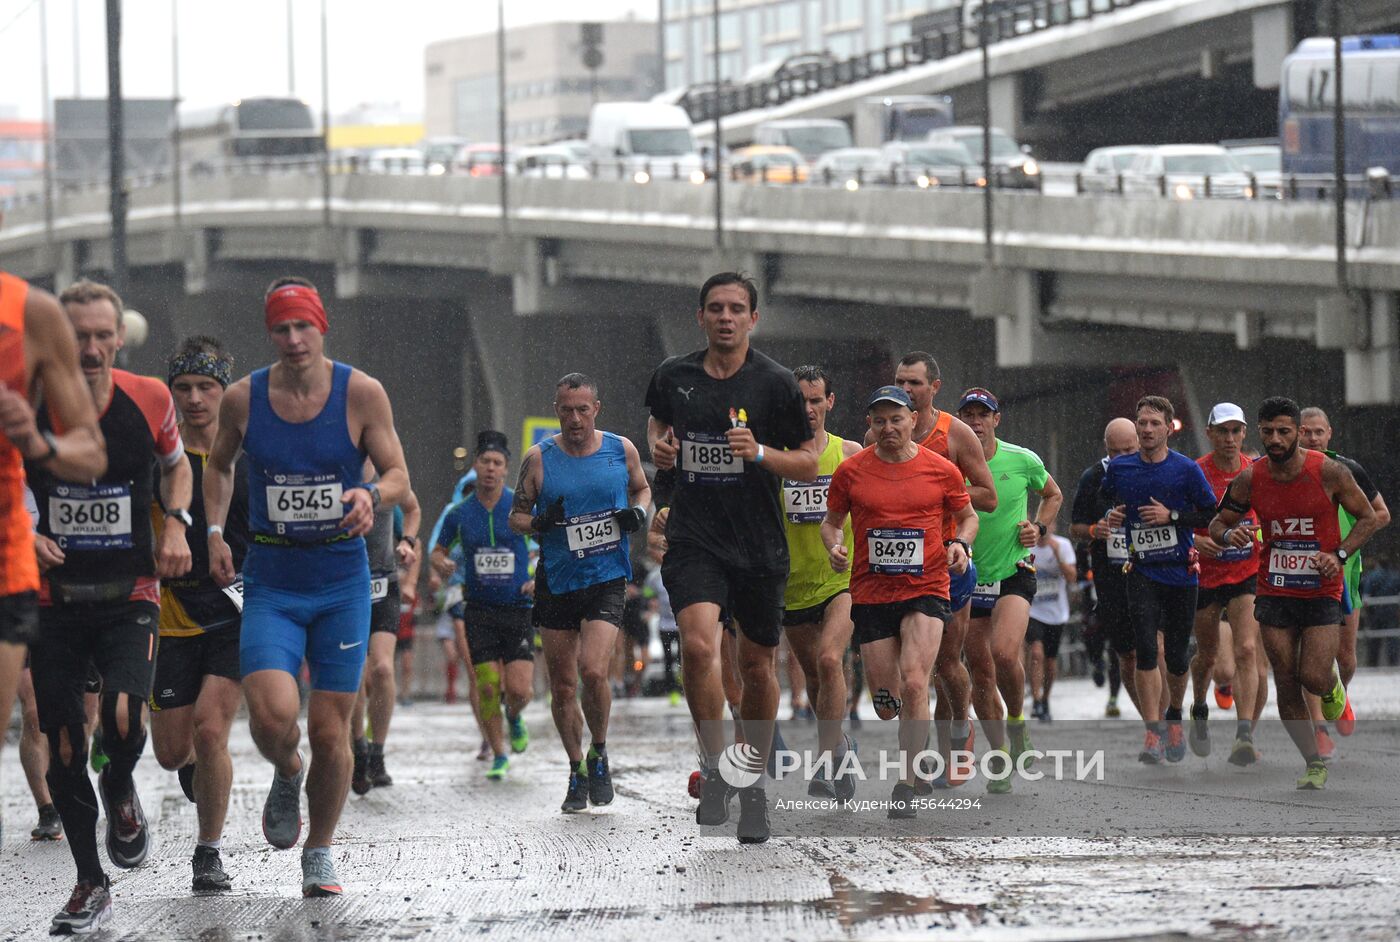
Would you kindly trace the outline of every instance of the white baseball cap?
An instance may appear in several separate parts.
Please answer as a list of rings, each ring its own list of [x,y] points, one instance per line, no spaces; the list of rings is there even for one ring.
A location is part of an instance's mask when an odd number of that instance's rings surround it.
[[[1237,422],[1248,425],[1245,414],[1241,407],[1233,403],[1223,402],[1215,405],[1211,411],[1208,420],[1208,426],[1216,426],[1231,422]]]

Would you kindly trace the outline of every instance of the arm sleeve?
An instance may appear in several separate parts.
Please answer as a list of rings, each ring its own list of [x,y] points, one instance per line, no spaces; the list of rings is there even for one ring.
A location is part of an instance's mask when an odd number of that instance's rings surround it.
[[[1084,472],[1078,483],[1071,509],[1071,524],[1093,525],[1099,518],[1096,499],[1099,493],[1098,483],[1094,479],[1094,466]]]
[[[662,372],[665,364],[660,367],[652,373],[645,399],[645,404],[651,415],[659,421],[669,425],[674,424],[670,400],[663,386]]]
[[[1214,493],[1200,466],[1194,462],[1190,462],[1190,468],[1183,466],[1190,506],[1179,510],[1179,524],[1194,529],[1207,528],[1217,513],[1217,503]]]
[[[843,516],[850,513],[850,503],[849,494],[851,474],[848,463],[843,463],[837,467],[829,486],[827,501],[828,512]]]
[[[1368,502],[1374,502],[1379,493],[1364,467],[1352,459],[1340,456],[1336,457],[1351,471],[1356,482]]]

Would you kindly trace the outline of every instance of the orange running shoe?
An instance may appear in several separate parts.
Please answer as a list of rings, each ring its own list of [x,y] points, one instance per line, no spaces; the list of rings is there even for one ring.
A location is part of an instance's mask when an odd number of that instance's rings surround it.
[[[1145,735],[1144,746],[1138,758],[1140,762],[1147,764],[1161,764],[1164,758],[1164,751],[1161,736],[1154,731],[1148,730]]]
[[[1234,702],[1232,684],[1221,685],[1217,684],[1214,691],[1215,700],[1219,708],[1223,710],[1228,710],[1232,708]]]
[[[960,743],[953,743],[951,748],[955,751],[963,751],[975,754],[975,727],[970,717],[967,721],[969,731],[967,737]],[[947,787],[957,787],[967,782],[971,776],[958,775],[954,774],[952,768],[949,768],[946,775]]]
[[[1318,726],[1315,731],[1315,735],[1318,757],[1324,761],[1329,761],[1333,759],[1335,755],[1335,744],[1324,726]]]
[[[699,800],[704,778],[703,773],[699,770],[695,770],[690,774],[687,791],[690,797]]]
[[[1355,730],[1355,716],[1350,700],[1349,693],[1344,711],[1336,720],[1336,728],[1340,735],[1345,736],[1349,736],[1353,734]]]

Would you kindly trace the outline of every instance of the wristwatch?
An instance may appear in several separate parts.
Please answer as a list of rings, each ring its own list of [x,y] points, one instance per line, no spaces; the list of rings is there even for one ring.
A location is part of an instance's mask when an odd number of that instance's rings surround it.
[[[1339,546],[1334,552],[1334,553],[1341,562],[1345,563],[1351,554],[1350,552]]]
[[[409,535],[405,535],[401,537],[401,541],[406,542],[410,545],[411,548],[416,548],[418,544],[418,540],[416,537]]]
[[[943,541],[946,549],[955,543],[962,546],[968,558],[971,559],[972,555],[972,550],[970,545],[964,540],[960,538],[954,538]]]
[[[1169,518],[1170,522],[1174,524],[1179,522],[1180,514],[1178,510],[1174,509],[1170,511]]]
[[[1035,521],[1039,536],[1043,538],[1046,535],[1047,529],[1046,525],[1038,521]]]
[[[364,488],[370,493],[372,504],[372,509],[376,511],[380,508],[382,497],[378,483],[367,483]]]
[[[188,510],[181,508],[166,509],[165,516],[179,521],[188,529],[193,527],[193,519]]]

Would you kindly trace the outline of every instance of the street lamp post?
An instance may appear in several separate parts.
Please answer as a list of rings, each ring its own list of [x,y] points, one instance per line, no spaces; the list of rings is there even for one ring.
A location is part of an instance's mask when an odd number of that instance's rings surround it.
[[[178,0],[171,0],[171,33],[172,105],[172,198],[174,210],[174,223],[177,231],[182,228],[182,154],[180,136],[180,100]]]
[[[507,78],[506,59],[507,50],[504,0],[498,0],[497,59],[498,108],[497,123],[499,142],[499,187],[500,211],[503,237],[508,237],[510,233],[509,208],[509,194],[507,174],[507,125],[506,82]]]
[[[41,120],[44,202],[45,241],[47,245],[52,245],[54,221],[54,196],[52,126],[53,120],[49,83],[48,42],[46,0],[40,0],[39,9],[41,84]]]
[[[125,293],[128,281],[127,235],[127,196],[125,186],[124,118],[121,75],[121,0],[106,0],[107,63],[108,69],[108,129],[110,208],[112,236],[112,286],[120,295]]]
[[[720,43],[721,33],[720,0],[713,0],[713,53],[712,57],[714,81],[712,95],[714,114],[714,166],[713,177],[715,185],[715,239],[717,249],[722,251],[724,247],[723,204],[723,164],[722,160],[723,140],[721,121],[722,110],[720,97],[721,77],[721,62]]]
[[[323,150],[321,164],[323,207],[323,226],[329,230],[331,226],[330,133],[331,126],[329,88],[329,51],[327,5],[326,0],[321,0],[320,5],[321,63]]]
[[[1346,156],[1345,133],[1345,110],[1343,88],[1343,64],[1341,6],[1340,0],[1331,0],[1331,34],[1334,45],[1334,108],[1333,145],[1336,269],[1337,286],[1344,298],[1349,295],[1349,276],[1346,249],[1346,185],[1345,176]]]
[[[979,39],[981,58],[981,92],[983,111],[983,143],[984,157],[983,161],[984,179],[983,196],[984,218],[984,245],[985,261],[988,269],[995,264],[994,249],[994,207],[993,188],[994,182],[992,161],[991,130],[992,123],[991,106],[988,13],[989,0],[983,0],[979,10]]]

